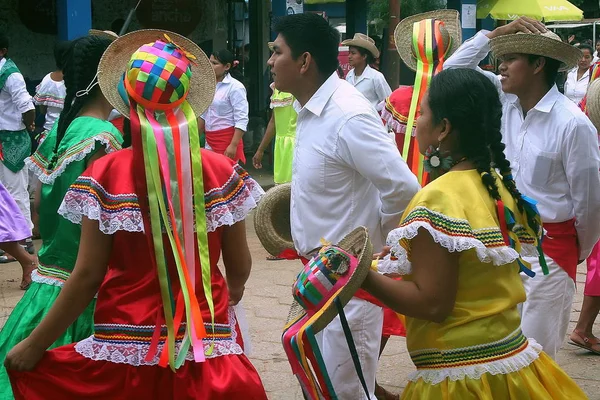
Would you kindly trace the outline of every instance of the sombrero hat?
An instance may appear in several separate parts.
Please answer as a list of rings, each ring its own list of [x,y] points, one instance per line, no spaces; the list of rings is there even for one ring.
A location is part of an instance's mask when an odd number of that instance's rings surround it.
[[[445,24],[440,28],[444,46],[449,49],[445,52],[446,58],[456,51],[462,42],[462,35],[458,11],[454,10],[443,9],[414,15],[401,20],[394,31],[394,38],[397,50],[401,58],[406,65],[415,72],[417,68],[417,61],[413,49],[413,24],[426,19],[432,19],[441,21]]]
[[[586,106],[586,110],[587,114],[591,121],[600,133],[600,79],[595,79],[588,88],[586,96],[587,100]]]
[[[110,40],[113,41],[119,37],[115,32],[107,30],[103,30],[91,29],[88,32],[89,35],[94,36],[102,37]]]
[[[549,31],[539,34],[530,34],[519,32],[519,33],[500,36],[494,38],[490,40],[490,47],[496,58],[504,55],[514,53],[519,54],[528,54],[546,57],[562,62],[559,71],[563,71],[568,70],[574,67],[582,56],[582,51],[573,46],[563,42],[556,33]]]
[[[311,258],[298,275],[292,289],[294,298],[282,337],[282,342],[293,371],[297,376],[307,396],[311,399],[336,397],[314,337],[321,331],[339,314],[343,327],[346,319],[342,309],[360,288],[370,270],[373,256],[373,248],[365,227],[358,227],[347,235],[336,245],[327,245],[322,247],[315,256]],[[352,354],[353,341],[348,329],[345,335]]]
[[[151,44],[159,40],[163,41],[169,40],[185,53],[190,55],[192,61],[190,65],[192,77],[186,99],[197,116],[201,115],[212,103],[216,87],[216,79],[214,71],[207,56],[195,43],[183,36],[172,32],[154,29],[147,29],[132,32],[119,37],[108,47],[100,61],[98,68],[98,79],[100,87],[107,100],[120,114],[128,117],[130,113],[129,107],[120,93],[119,89],[122,85],[124,74],[128,69],[133,54],[137,52],[140,47],[147,44]],[[157,78],[157,86],[160,86],[161,73]]]
[[[344,40],[341,44],[344,46],[351,46],[363,48],[370,52],[374,58],[379,58],[380,52],[375,43],[373,39],[366,35],[361,33],[356,33],[352,39]]]
[[[273,256],[278,257],[287,250],[294,250],[294,245],[291,233],[290,212],[291,190],[291,184],[288,183],[275,186],[266,192],[256,209],[254,219],[254,224],[256,233],[261,243],[268,253]]]

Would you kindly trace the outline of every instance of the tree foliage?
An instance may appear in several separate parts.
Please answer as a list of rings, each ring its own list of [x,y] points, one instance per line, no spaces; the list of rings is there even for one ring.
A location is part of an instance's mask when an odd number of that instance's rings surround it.
[[[406,17],[420,13],[433,10],[446,8],[446,1],[442,0],[400,0],[400,19],[406,18]],[[379,20],[383,20],[386,25],[389,18],[389,0],[368,0],[369,6],[369,21]]]

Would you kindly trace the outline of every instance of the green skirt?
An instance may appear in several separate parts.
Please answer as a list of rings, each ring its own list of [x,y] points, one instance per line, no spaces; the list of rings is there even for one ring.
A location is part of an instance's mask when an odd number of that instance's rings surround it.
[[[36,282],[32,283],[14,309],[0,332],[0,400],[10,400],[14,399],[8,375],[4,366],[4,361],[8,352],[17,344],[28,336],[47,314],[61,291],[61,287]],[[94,299],[81,315],[50,348],[54,348],[83,340],[93,334],[93,315],[96,301]]]

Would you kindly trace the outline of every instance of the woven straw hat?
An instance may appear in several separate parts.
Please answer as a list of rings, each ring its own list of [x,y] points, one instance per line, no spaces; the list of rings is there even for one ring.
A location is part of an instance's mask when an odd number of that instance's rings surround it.
[[[115,32],[107,30],[103,31],[104,30],[90,29],[88,32],[89,35],[94,36],[102,37],[110,40],[113,41],[119,37]]]
[[[494,38],[490,40],[490,48],[496,57],[501,57],[507,54],[528,54],[542,56],[557,60],[561,62],[560,71],[568,70],[576,66],[582,56],[582,52],[577,48],[562,41],[558,35],[548,30],[547,32],[540,34],[530,34],[519,32],[519,33],[500,36]]]
[[[132,56],[141,46],[160,40],[165,40],[165,34],[169,36],[173,42],[197,58],[191,64],[192,77],[188,94],[186,99],[197,116],[201,115],[212,103],[216,87],[216,77],[208,58],[200,48],[192,41],[178,34],[163,30],[147,29],[132,32],[117,38],[106,50],[100,61],[98,69],[98,79],[100,87],[107,100],[122,115],[128,117],[130,113],[129,107],[120,96],[118,88],[128,67],[129,62]]]
[[[336,296],[344,307],[361,287],[371,267],[373,252],[373,248],[365,227],[358,227],[342,239],[334,248],[339,248],[355,257],[358,261],[354,270],[347,264],[342,263],[335,271],[330,269],[344,280],[344,285]],[[331,301],[327,301],[335,295],[335,290],[331,290],[325,293],[320,293],[325,297],[319,302],[325,306],[321,309],[306,311],[296,298],[292,303],[286,323],[286,330],[296,323],[302,323],[302,319],[307,315],[311,316],[318,311],[323,313],[310,323],[313,333],[321,332],[338,314],[335,304]],[[323,267],[311,269],[311,265],[329,256],[326,250],[332,246],[324,246],[306,265],[300,273],[294,286],[293,292],[297,295],[297,287],[310,285],[310,278],[315,276],[314,271],[323,272]],[[300,282],[301,279],[305,278],[309,275],[307,282]],[[310,322],[305,320],[304,324]]]
[[[366,35],[361,33],[356,33],[352,39],[344,40],[341,44],[344,46],[350,46],[359,47],[365,49],[371,53],[375,59],[380,56],[380,52],[378,48],[377,48],[373,39]]]
[[[586,110],[587,114],[591,121],[600,133],[600,79],[597,79],[592,82],[588,88],[586,96],[587,97]]]
[[[262,198],[255,212],[254,223],[256,233],[261,243],[268,253],[276,257],[286,250],[294,249],[294,246],[291,233],[290,210],[291,192],[291,185],[290,183],[273,186]]]
[[[451,39],[450,48],[446,54],[446,58],[456,51],[462,42],[462,33],[460,24],[458,11],[454,10],[443,9],[414,15],[401,20],[394,31],[394,38],[397,50],[405,65],[414,71],[417,69],[417,60],[413,51],[413,46],[412,42],[413,36],[413,27],[414,23],[427,19],[435,19],[444,22],[444,27],[441,28],[444,44],[447,46]]]

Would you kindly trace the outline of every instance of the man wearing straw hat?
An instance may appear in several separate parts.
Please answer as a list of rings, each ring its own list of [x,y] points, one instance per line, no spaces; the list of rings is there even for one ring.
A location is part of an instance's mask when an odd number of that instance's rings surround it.
[[[557,74],[576,65],[582,53],[573,46],[562,42],[557,35],[547,30],[541,22],[523,17],[490,32],[481,31],[472,39],[464,43],[445,64],[445,68],[475,68],[490,50],[502,61],[499,68],[500,76],[486,73],[498,87],[503,103],[503,139],[518,189],[536,201],[546,232],[542,245],[544,259],[526,258],[536,275],[532,278],[522,276],[528,298],[522,307],[522,329],[525,335],[536,339],[550,356],[554,358],[564,339],[568,325],[574,292],[577,264],[588,256],[600,236],[600,177],[598,173],[600,166],[600,155],[595,128],[577,106],[559,92],[555,84]]]
[[[284,17],[277,21],[273,29],[279,34],[273,45],[273,54],[268,62],[277,89],[295,95],[298,114],[292,176],[290,213],[292,235],[295,248],[301,256],[307,257],[321,245],[321,238],[335,243],[359,225],[367,226],[375,251],[382,249],[387,233],[397,225],[403,211],[419,188],[418,182],[399,155],[391,136],[387,134],[376,111],[358,90],[337,76],[339,33],[317,14],[298,14]],[[381,307],[364,300],[364,295],[352,299],[344,309],[354,339],[371,400],[375,400],[374,391],[383,316]],[[342,331],[341,321],[337,318],[325,328],[317,340],[335,391],[340,399],[366,399]]]

